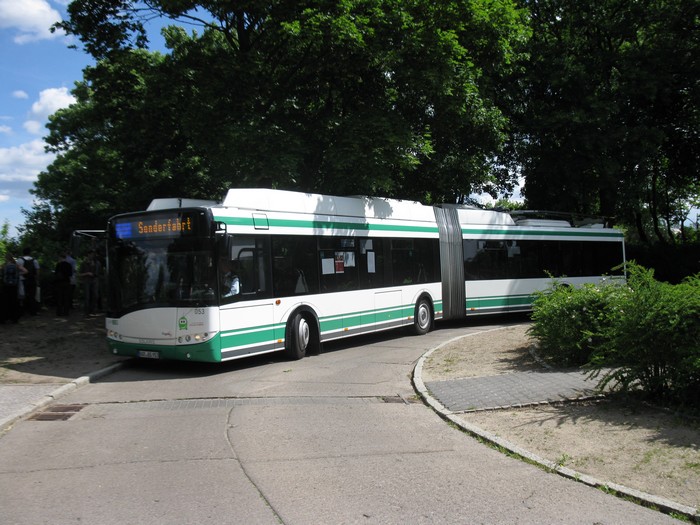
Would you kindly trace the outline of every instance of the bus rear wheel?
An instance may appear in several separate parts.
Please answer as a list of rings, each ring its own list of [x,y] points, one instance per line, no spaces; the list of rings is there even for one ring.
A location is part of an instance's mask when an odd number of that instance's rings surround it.
[[[433,320],[433,315],[430,303],[425,297],[420,298],[416,304],[414,315],[414,324],[413,328],[415,333],[418,335],[424,335],[430,330]]]
[[[285,346],[285,352],[290,359],[297,360],[302,359],[306,354],[308,349],[313,343],[312,338],[314,337],[312,329],[306,316],[301,313],[297,313],[292,318],[289,323],[287,331],[287,336]]]

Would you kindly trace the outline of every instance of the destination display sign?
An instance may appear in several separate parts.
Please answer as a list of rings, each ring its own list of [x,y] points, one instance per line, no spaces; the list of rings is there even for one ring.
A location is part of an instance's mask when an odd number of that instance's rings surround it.
[[[173,238],[194,234],[197,215],[192,213],[173,212],[171,213],[151,214],[143,216],[133,216],[126,218],[121,218],[114,221],[114,232],[117,239]]]

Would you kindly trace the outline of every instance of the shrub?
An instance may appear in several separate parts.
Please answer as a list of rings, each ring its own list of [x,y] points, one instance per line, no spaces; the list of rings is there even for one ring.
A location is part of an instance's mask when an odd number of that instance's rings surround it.
[[[700,406],[700,274],[686,279],[677,286],[655,280],[653,271],[634,264],[628,266],[628,282],[630,293],[620,296],[616,306],[620,313],[590,362],[595,369],[616,366],[602,375],[601,386],[609,385],[624,391],[639,387],[652,398]]]
[[[696,408],[700,407],[700,274],[686,279],[679,284],[673,285],[655,280],[653,271],[631,262],[627,265],[628,282],[609,281],[600,285],[585,285],[579,288],[562,286],[555,280],[549,290],[537,294],[533,304],[531,335],[538,339],[542,357],[554,363],[566,366],[588,365],[593,371],[592,375],[601,377],[599,388],[610,387],[620,391],[641,390],[653,399],[681,403]]]
[[[589,362],[595,350],[599,348],[615,322],[618,311],[612,306],[620,301],[619,296],[626,293],[626,288],[617,281],[605,281],[599,285],[587,284],[579,288],[563,285],[555,280],[550,288],[535,295],[532,318],[534,323],[529,333],[539,341],[539,351],[543,358],[555,364],[565,366],[579,366]]]

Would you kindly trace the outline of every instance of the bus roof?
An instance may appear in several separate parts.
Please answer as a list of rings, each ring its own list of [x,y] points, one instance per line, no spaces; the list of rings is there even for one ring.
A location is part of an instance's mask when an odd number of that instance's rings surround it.
[[[331,216],[341,216],[374,219],[408,220],[422,222],[435,222],[434,206],[424,205],[415,201],[363,196],[339,196],[260,188],[235,188],[229,189],[221,204],[215,201],[179,198],[154,199],[148,207],[148,211],[180,208],[185,207],[230,208],[263,212],[274,212]],[[605,219],[580,216],[573,214],[558,212],[523,210],[508,211],[484,209],[458,204],[440,204],[436,207],[456,209],[460,224],[475,224],[501,226],[507,226],[606,229]]]
[[[272,189],[230,189],[221,206],[265,212],[280,212],[336,216],[361,217],[379,219],[407,220],[435,222],[434,208],[414,201],[362,196],[343,197]],[[455,205],[442,205],[457,208],[461,221],[473,224],[515,225],[509,214],[491,210],[484,210],[467,206]]]
[[[179,208],[202,207],[210,207],[217,204],[217,201],[195,199],[179,198],[159,198],[157,199],[153,199],[149,205],[146,211],[173,209]]]
[[[364,196],[342,197],[282,190],[262,189],[230,189],[222,203],[224,207],[229,207],[259,211],[280,212],[354,217],[408,219],[420,221],[434,221],[434,214],[431,207],[416,202]]]

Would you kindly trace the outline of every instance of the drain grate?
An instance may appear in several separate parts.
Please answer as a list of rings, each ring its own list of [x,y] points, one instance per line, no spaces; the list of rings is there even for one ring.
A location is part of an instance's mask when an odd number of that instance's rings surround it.
[[[56,405],[49,407],[44,412],[36,413],[27,419],[31,421],[64,421],[69,419],[87,405],[83,404],[71,404],[69,405]]]
[[[421,403],[421,400],[415,397],[406,397],[398,395],[396,396],[386,396],[379,398],[385,403],[393,403],[412,404]]]

